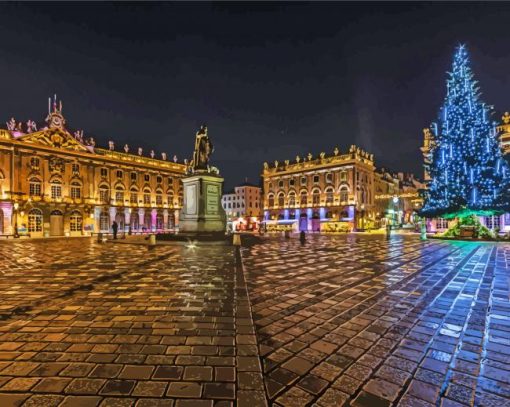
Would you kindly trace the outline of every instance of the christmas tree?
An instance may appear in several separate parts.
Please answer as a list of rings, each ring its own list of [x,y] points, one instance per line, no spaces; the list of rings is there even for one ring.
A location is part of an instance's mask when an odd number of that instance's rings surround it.
[[[471,70],[467,51],[465,45],[459,45],[454,55],[452,71],[448,73],[447,84],[447,93],[437,121],[430,126],[434,141],[430,152],[431,156],[430,172],[431,180],[425,195],[425,200],[421,215],[428,217],[461,217],[472,214],[487,215],[501,213],[510,209],[510,200],[508,195],[510,171],[501,151],[496,130],[496,123],[491,122],[492,108],[480,100],[480,92]]]

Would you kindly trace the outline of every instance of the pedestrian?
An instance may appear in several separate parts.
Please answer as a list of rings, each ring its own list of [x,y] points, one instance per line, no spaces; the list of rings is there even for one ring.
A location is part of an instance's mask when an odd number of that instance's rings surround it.
[[[115,221],[113,221],[112,226],[113,234],[113,238],[116,239],[117,239],[118,223]]]
[[[305,231],[302,230],[300,233],[300,241],[302,245],[304,245],[306,240],[306,236]]]

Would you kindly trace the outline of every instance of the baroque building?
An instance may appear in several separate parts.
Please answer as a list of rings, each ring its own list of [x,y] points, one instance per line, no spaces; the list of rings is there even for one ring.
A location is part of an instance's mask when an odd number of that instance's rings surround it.
[[[66,128],[66,122],[62,114],[62,104],[57,108],[56,99],[51,107],[51,100],[45,127],[37,131],[35,122],[29,121],[25,132],[21,123],[17,124],[12,118],[7,124],[7,129],[0,129],[0,235],[28,234],[32,237],[65,236],[79,236],[99,232],[108,232],[114,220],[119,224],[119,231],[156,231],[173,229],[178,222],[182,199],[182,188],[180,180],[185,175],[186,165],[172,161],[167,161],[165,152],[158,160],[152,150],[149,157],[143,156],[140,148],[136,154],[130,153],[127,144],[123,152],[115,151],[113,142],[109,142],[109,149],[97,148],[93,139],[84,140],[82,132],[70,133]]]
[[[276,161],[271,165],[265,162],[263,171],[264,207],[264,221],[268,230],[285,230],[283,229],[332,232],[373,227],[375,219],[374,204],[374,160],[372,155],[353,145],[347,153],[340,153],[337,147],[330,156],[323,152],[317,157],[313,157],[311,153],[304,158],[297,156],[295,160]]]

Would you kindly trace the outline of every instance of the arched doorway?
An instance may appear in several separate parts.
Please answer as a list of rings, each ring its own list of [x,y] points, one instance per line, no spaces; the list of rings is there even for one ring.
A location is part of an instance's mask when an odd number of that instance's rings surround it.
[[[69,220],[70,224],[70,234],[73,236],[78,236],[82,234],[83,224],[83,218],[80,212],[76,210],[76,211],[71,212]]]
[[[312,221],[311,219],[312,227],[312,231],[315,232],[320,232],[320,215],[318,211],[314,211],[312,215]]]
[[[50,236],[60,236],[64,235],[64,224],[63,213],[59,210],[55,210],[50,213]]]
[[[139,229],[139,215],[137,211],[133,211],[130,215],[130,217],[131,227],[132,231],[138,231]]]
[[[43,215],[41,210],[36,208],[33,209],[28,212],[28,230],[31,236],[42,236],[43,226]]]
[[[163,214],[158,212],[156,216],[156,230],[161,231],[164,229],[164,219]]]
[[[99,230],[102,232],[109,232],[110,226],[110,220],[108,212],[105,210],[100,213],[99,220]]]
[[[125,230],[125,217],[124,213],[117,213],[115,219],[118,225],[118,231],[120,232],[124,232]]]
[[[306,213],[302,213],[300,214],[299,223],[299,230],[302,231],[307,231],[308,227],[308,218]]]
[[[174,229],[175,225],[175,216],[173,211],[171,211],[168,213],[167,222],[167,229]]]

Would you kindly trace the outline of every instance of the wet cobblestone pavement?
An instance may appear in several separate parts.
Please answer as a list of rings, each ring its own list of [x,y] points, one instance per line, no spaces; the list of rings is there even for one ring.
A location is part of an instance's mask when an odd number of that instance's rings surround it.
[[[312,236],[303,247],[295,240],[280,240],[279,245],[269,241],[244,250],[244,266],[263,366],[265,387],[272,404],[276,406],[387,406],[391,405],[408,406],[510,406],[510,274],[509,269],[510,245],[464,242],[419,241],[415,238],[394,237],[389,241],[383,236],[352,236],[343,237]]]
[[[176,407],[281,406],[463,406],[510,406],[510,245],[500,244],[431,241],[421,242],[416,238],[353,235],[340,237],[311,236],[303,247],[297,239],[269,238],[242,251],[243,267],[237,267],[232,247],[202,246],[194,251],[183,246],[159,246],[150,252],[142,245],[107,244],[100,245],[88,239],[1,242],[0,302],[0,406],[169,406]]]

